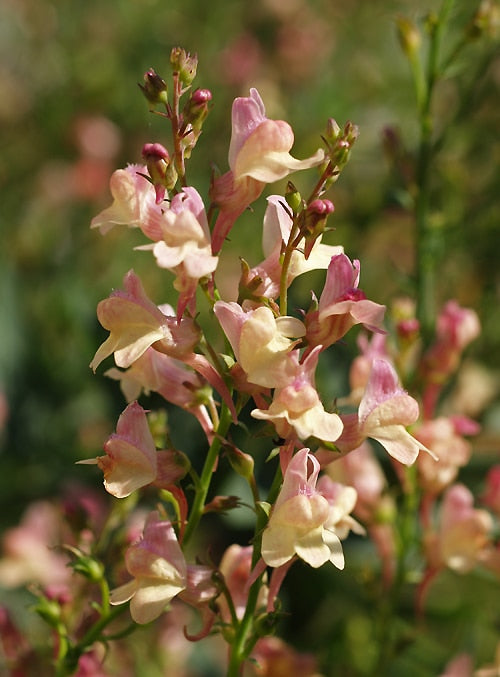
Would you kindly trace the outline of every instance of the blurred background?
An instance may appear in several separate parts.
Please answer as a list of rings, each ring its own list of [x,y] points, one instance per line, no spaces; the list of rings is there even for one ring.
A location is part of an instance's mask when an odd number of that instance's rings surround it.
[[[98,455],[125,404],[116,383],[90,371],[88,364],[105,335],[96,318],[96,304],[121,284],[124,273],[133,267],[142,277],[149,295],[159,303],[172,301],[169,274],[159,273],[148,254],[131,250],[143,241],[138,233],[117,228],[104,238],[89,229],[90,218],[110,203],[108,180],[113,170],[139,160],[143,142],[169,142],[166,123],[149,112],[137,84],[150,66],[167,79],[170,49],[177,45],[199,55],[197,86],[211,89],[214,104],[189,168],[189,179],[206,198],[212,164],[226,172],[232,99],[255,85],[264,99],[269,117],[289,120],[296,134],[295,157],[307,157],[318,147],[328,117],[356,123],[361,131],[349,164],[329,196],[337,207],[329,243],[343,244],[349,257],[362,259],[361,286],[372,300],[387,304],[397,294],[411,292],[414,234],[405,187],[419,135],[410,72],[396,36],[396,18],[403,15],[417,22],[436,3],[417,0],[251,0],[85,0],[1,0],[0,15],[0,529],[15,523],[31,500],[63,494],[77,482],[95,485],[97,473],[73,464],[80,459]],[[467,44],[450,77],[437,91],[435,106],[438,128],[447,130],[432,180],[437,197],[433,216],[442,227],[438,300],[453,298],[478,311],[484,332],[467,353],[468,364],[490,385],[480,404],[473,393],[469,405],[484,427],[474,444],[479,458],[498,459],[500,432],[498,386],[500,343],[499,189],[500,55],[491,35]],[[260,218],[257,206],[233,239],[252,265],[261,259],[260,243],[251,219]],[[457,1],[452,22],[463,31],[477,4]],[[228,279],[237,274],[239,264],[230,247],[221,271]],[[295,293],[308,297],[311,282],[305,279]],[[467,91],[467,105],[460,105],[462,91]]]

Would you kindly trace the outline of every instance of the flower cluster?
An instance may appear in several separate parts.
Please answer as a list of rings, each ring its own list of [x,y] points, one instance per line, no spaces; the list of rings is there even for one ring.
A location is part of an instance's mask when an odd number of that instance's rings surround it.
[[[206,90],[189,91],[196,72],[196,58],[177,48],[172,52],[173,94],[153,70],[147,71],[142,88],[152,110],[162,105],[172,126],[172,149],[151,142],[143,148],[143,163],[117,170],[110,179],[113,203],[91,221],[104,234],[119,224],[140,229],[148,242],[137,249],[150,253],[158,268],[171,272],[177,307],[152,301],[135,271],[126,273],[122,286],[97,305],[97,318],[109,334],[89,364],[94,371],[112,355],[115,363],[105,374],[119,381],[128,404],[104,445],[104,455],[81,463],[96,464],[103,474],[105,491],[118,499],[155,497],[157,507],[145,515],[142,535],[131,540],[124,552],[124,567],[115,572],[108,603],[120,609],[129,600],[132,620],[141,625],[159,618],[173,604],[182,601],[200,612],[204,623],[195,640],[217,629],[229,644],[229,674],[236,675],[245,659],[267,655],[265,635],[271,633],[279,617],[279,592],[291,566],[299,559],[315,569],[329,563],[341,571],[349,562],[341,543],[351,533],[372,538],[382,561],[384,586],[392,586],[398,566],[397,507],[382,467],[391,466],[406,495],[421,493],[421,525],[424,531],[422,604],[430,579],[445,566],[462,573],[481,563],[498,567],[492,539],[493,522],[486,510],[476,510],[467,488],[455,482],[459,468],[467,462],[471,450],[463,436],[477,433],[477,426],[467,418],[439,415],[438,402],[443,387],[456,370],[464,349],[480,330],[476,315],[450,301],[439,316],[435,341],[423,346],[417,320],[408,301],[396,303],[386,326],[386,307],[369,299],[359,286],[361,263],[348,257],[341,245],[322,242],[335,208],[325,194],[344,168],[358,133],[356,126],[328,120],[323,146],[301,161],[289,154],[295,138],[288,122],[269,119],[257,89],[233,102],[227,173],[213,175],[206,201],[189,181],[186,166],[209,113],[211,94]],[[205,551],[190,563],[196,533],[205,513],[229,510],[239,505],[239,497],[211,496],[211,482],[223,457],[251,488],[256,529],[251,544],[230,546],[215,564]],[[216,278],[226,239],[243,212],[271,185],[287,179],[286,189],[269,195],[262,225],[262,261],[242,262],[241,277],[230,298],[221,298]],[[201,470],[166,434],[160,444],[153,434],[151,418],[138,401],[152,393],[196,417],[207,443]],[[333,349],[357,325],[359,353],[350,366],[350,393],[341,392],[329,404],[317,384]],[[266,460],[234,446],[230,427],[240,425],[245,406],[272,451],[267,461],[274,464],[274,479],[265,496],[257,472]],[[290,310],[294,279],[311,270],[325,270],[323,289],[312,291],[309,308]],[[304,198],[288,176],[303,169],[316,172],[311,193]],[[498,510],[498,480],[492,477],[487,501]],[[202,300],[209,307],[209,332],[203,323]],[[74,550],[81,568],[82,552]],[[408,384],[421,386],[411,393]]]

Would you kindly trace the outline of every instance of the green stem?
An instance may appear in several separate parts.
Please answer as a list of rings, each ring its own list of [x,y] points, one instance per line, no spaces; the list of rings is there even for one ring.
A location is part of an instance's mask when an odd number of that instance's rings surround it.
[[[437,233],[432,225],[430,217],[430,176],[435,150],[433,142],[433,124],[431,107],[434,90],[440,75],[439,61],[442,38],[454,0],[444,0],[440,12],[431,29],[430,44],[426,74],[423,83],[421,66],[417,64],[418,56],[411,60],[420,118],[420,140],[416,171],[416,195],[415,208],[416,230],[416,276],[417,316],[420,322],[422,335],[425,343],[433,335],[436,312],[435,290],[436,286],[436,257]]]
[[[407,573],[408,557],[417,542],[418,513],[419,495],[417,489],[416,466],[405,468],[406,474],[403,504],[398,514],[396,552],[396,571],[389,594],[384,594],[380,604],[378,643],[380,650],[376,674],[386,674],[397,647],[399,638],[393,620],[398,617],[398,610],[400,602],[402,589],[407,579]]]
[[[296,246],[296,242],[299,231],[298,219],[296,215],[293,220],[292,226],[290,234],[283,257],[280,279],[280,289],[279,293],[280,303],[280,314],[283,316],[287,314],[287,300],[288,278],[288,272],[291,261],[291,257]]]
[[[173,100],[171,120],[174,149],[174,159],[175,165],[181,184],[183,187],[187,186],[187,182],[185,170],[184,157],[181,141],[179,109],[179,104],[182,86],[179,77],[178,73],[174,73],[173,78]]]
[[[198,525],[204,510],[205,503],[220,448],[232,422],[232,416],[226,404],[222,403],[219,425],[211,445],[208,451],[200,477],[194,500],[184,534],[183,541],[183,546],[185,546],[192,536]]]
[[[237,626],[233,642],[231,643],[227,677],[237,677],[241,674],[244,662],[248,657],[259,637],[258,633],[255,633],[253,625],[255,612],[262,584],[262,573],[254,582],[250,588],[244,616]],[[254,545],[252,557],[252,570],[261,559],[261,534],[267,523],[267,518],[263,511],[257,511],[257,517],[254,535]],[[274,503],[280,488],[283,479],[279,462],[274,477],[268,496],[268,503]]]

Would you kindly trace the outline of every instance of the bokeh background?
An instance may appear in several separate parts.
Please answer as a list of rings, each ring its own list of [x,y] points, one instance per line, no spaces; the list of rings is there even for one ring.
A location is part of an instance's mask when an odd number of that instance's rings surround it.
[[[397,294],[411,292],[414,234],[403,178],[410,172],[419,133],[409,67],[400,49],[395,26],[400,14],[417,21],[436,3],[414,0],[231,0],[0,0],[0,529],[15,523],[31,500],[64,494],[78,483],[95,483],[99,476],[74,461],[98,455],[124,404],[117,385],[87,367],[104,334],[96,319],[95,304],[121,283],[124,273],[132,267],[141,275],[150,296],[159,302],[173,302],[168,274],[159,274],[148,254],[131,250],[142,241],[138,233],[117,228],[104,238],[89,229],[90,218],[110,203],[108,179],[114,169],[139,160],[143,142],[169,142],[165,122],[149,113],[137,84],[150,66],[167,77],[170,48],[179,45],[199,55],[197,85],[212,90],[214,105],[190,166],[190,180],[206,197],[210,169],[214,164],[226,171],[232,99],[257,86],[265,102],[269,117],[289,120],[296,134],[295,157],[306,157],[317,148],[328,117],[356,123],[361,131],[349,165],[329,195],[336,204],[335,229],[327,241],[342,244],[349,256],[362,261],[362,287],[371,299],[387,304]],[[451,297],[478,310],[483,328],[482,336],[467,353],[467,362],[490,386],[483,399],[471,394],[468,407],[484,424],[469,471],[471,483],[479,482],[485,467],[499,457],[500,421],[498,386],[500,343],[499,187],[500,55],[492,35],[468,44],[449,79],[439,87],[434,106],[438,128],[447,130],[432,181],[436,196],[433,217],[442,226],[438,296],[443,301]],[[260,243],[253,219],[260,218],[258,208],[241,222],[236,245],[255,265],[260,259]],[[459,31],[467,23],[477,3],[457,1],[452,21]],[[239,266],[230,244],[222,269],[230,284]],[[312,283],[307,278],[295,292],[306,298]],[[400,138],[395,151],[388,152],[387,138]],[[462,91],[468,91],[466,106],[460,104]]]

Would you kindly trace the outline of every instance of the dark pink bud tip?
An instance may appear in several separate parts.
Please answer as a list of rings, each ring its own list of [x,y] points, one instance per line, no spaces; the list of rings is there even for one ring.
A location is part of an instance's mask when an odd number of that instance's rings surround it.
[[[308,212],[320,215],[328,215],[334,211],[334,207],[333,203],[329,200],[316,199],[308,205]]]
[[[212,94],[210,90],[206,89],[196,89],[192,94],[191,99],[194,104],[198,105],[206,103],[212,100]]]
[[[149,158],[153,159],[157,158],[169,161],[169,155],[167,150],[159,143],[145,143],[142,149],[142,156],[145,158]]]

